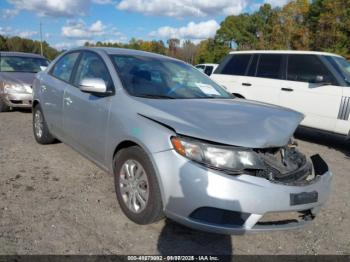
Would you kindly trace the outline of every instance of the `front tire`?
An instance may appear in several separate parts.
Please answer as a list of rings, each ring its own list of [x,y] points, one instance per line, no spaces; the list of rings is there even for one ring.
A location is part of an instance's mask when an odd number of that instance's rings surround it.
[[[163,208],[159,186],[153,165],[148,156],[139,146],[133,146],[123,149],[117,153],[114,159],[114,166],[115,188],[118,202],[122,210],[127,217],[135,223],[144,225],[153,223],[163,218]]]
[[[40,105],[36,105],[33,110],[33,130],[34,136],[36,140],[39,144],[51,144],[55,141],[55,137],[50,133],[41,108]]]

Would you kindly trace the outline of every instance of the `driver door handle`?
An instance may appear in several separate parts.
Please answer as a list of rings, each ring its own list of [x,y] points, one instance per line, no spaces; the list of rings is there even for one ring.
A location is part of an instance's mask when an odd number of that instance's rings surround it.
[[[73,103],[72,102],[72,101],[70,97],[66,97],[65,96],[64,101],[67,106]]]
[[[243,86],[252,86],[252,84],[250,83],[242,83]]]
[[[292,92],[295,91],[291,88],[281,88],[282,91]]]

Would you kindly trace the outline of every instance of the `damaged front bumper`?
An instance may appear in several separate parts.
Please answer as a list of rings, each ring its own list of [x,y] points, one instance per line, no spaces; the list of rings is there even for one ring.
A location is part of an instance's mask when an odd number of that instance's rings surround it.
[[[161,187],[169,190],[162,192],[166,215],[173,220],[193,228],[206,231],[227,234],[241,234],[247,232],[293,229],[301,227],[314,219],[320,208],[329,197],[332,175],[322,159],[318,156],[313,158],[313,166],[315,170],[315,177],[307,183],[287,184],[269,180],[265,178],[251,175],[252,174],[231,175],[204,167],[179,155],[173,150],[153,154],[160,178]],[[167,163],[173,163],[172,168],[167,167]]]

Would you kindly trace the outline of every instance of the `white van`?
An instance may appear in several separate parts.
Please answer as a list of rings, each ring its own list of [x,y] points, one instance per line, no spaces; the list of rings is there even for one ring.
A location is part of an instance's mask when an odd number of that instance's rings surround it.
[[[300,124],[304,126],[337,133],[349,136],[350,124],[349,118],[350,108],[350,64],[345,58],[331,53],[304,51],[238,51],[236,52],[231,52],[222,62],[211,77],[217,82],[228,89],[232,93],[238,97],[265,102],[290,108],[305,114],[305,118]]]

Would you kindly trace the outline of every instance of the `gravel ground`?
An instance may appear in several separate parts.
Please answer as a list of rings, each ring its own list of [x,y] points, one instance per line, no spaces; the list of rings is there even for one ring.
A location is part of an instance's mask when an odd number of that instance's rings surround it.
[[[169,220],[146,226],[140,226],[131,222],[122,214],[115,197],[112,176],[102,171],[63,143],[46,146],[39,146],[33,138],[31,126],[31,113],[19,111],[0,114],[0,254],[189,254],[336,254],[350,254],[350,176],[350,147],[337,137],[303,131],[297,133],[300,149],[307,154],[320,153],[328,163],[334,174],[332,194],[330,200],[312,224],[300,230],[280,232],[252,234],[237,236],[228,236],[204,233],[188,229]]]

